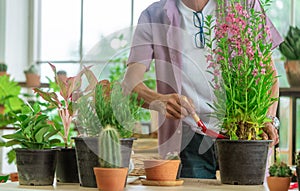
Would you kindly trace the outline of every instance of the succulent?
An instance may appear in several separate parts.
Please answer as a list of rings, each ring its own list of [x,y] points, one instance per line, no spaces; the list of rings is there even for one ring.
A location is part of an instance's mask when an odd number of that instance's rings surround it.
[[[6,72],[7,70],[7,65],[4,63],[0,63],[0,72]]]
[[[117,168],[121,166],[121,159],[122,161],[120,144],[119,135],[116,129],[110,126],[106,126],[101,132],[99,138],[99,162],[101,167],[106,168]]]
[[[281,161],[279,161],[275,163],[269,167],[269,172],[270,176],[281,177],[291,177],[292,175],[292,171],[290,167],[285,163]]]
[[[26,70],[24,70],[25,75],[27,73],[39,74],[38,73],[38,71],[35,65],[30,65],[28,69]]]
[[[166,155],[165,159],[168,160],[180,160],[179,154],[176,152],[170,153],[172,152],[168,152]]]
[[[283,43],[280,44],[279,49],[282,54],[289,60],[300,60],[300,29],[297,27],[290,26],[289,30],[285,38]]]

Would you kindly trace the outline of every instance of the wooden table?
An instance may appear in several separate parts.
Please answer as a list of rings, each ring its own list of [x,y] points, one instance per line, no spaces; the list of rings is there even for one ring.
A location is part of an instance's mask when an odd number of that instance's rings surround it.
[[[125,191],[163,191],[165,190],[178,191],[223,191],[270,191],[266,185],[250,186],[232,185],[228,185],[220,184],[220,182],[216,180],[190,179],[184,179],[185,183],[181,186],[165,187],[167,186],[145,186],[140,184],[138,185],[132,185],[128,184],[124,190]],[[61,184],[50,186],[21,186],[16,182],[9,182],[5,183],[0,183],[0,191],[33,191],[31,190],[40,191],[49,191],[53,190],[58,191],[64,191],[68,190],[73,191],[97,191],[97,188],[91,188],[81,187],[77,184]],[[296,190],[298,189],[293,189]]]

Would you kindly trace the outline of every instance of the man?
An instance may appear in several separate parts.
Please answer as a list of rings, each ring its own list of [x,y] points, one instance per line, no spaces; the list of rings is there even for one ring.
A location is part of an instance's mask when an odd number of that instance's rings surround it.
[[[169,152],[180,152],[182,164],[181,177],[198,178],[215,178],[215,174],[217,166],[214,144],[213,143],[214,139],[203,134],[189,115],[197,113],[208,127],[210,129],[217,131],[216,122],[214,119],[210,118],[208,114],[213,112],[207,103],[212,103],[213,99],[213,90],[209,83],[211,76],[207,71],[205,40],[204,31],[204,20],[207,15],[212,15],[216,17],[215,11],[217,6],[215,0],[162,0],[151,5],[141,14],[138,25],[136,29],[130,54],[128,61],[128,67],[124,78],[123,85],[128,92],[132,91],[137,92],[140,98],[144,100],[144,107],[159,111],[159,127],[158,131],[159,147],[159,151],[162,156]],[[151,90],[143,84],[143,77],[153,59],[155,59],[157,86],[157,92]],[[273,144],[278,144],[278,134],[272,123],[266,123],[264,138],[274,140]],[[267,24],[271,30],[271,38],[273,42],[273,48],[279,45],[282,41],[281,37],[268,19]],[[260,4],[258,0],[249,0],[248,5],[258,10],[261,8]],[[269,108],[268,115],[275,116],[277,107],[277,102]],[[272,90],[272,96],[278,96],[278,82],[276,82]]]

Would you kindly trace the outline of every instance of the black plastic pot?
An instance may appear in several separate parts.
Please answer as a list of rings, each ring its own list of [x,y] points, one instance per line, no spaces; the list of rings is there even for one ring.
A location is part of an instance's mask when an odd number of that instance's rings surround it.
[[[249,141],[245,140],[236,140],[238,141],[220,139],[216,142],[217,144],[218,156],[220,171],[221,182],[224,184],[241,185],[259,185],[263,184],[266,170],[266,166],[268,154],[269,146],[271,142],[270,140],[253,140]]]
[[[86,187],[92,187],[96,188],[97,186],[94,173],[93,168],[99,166],[98,155],[98,138],[96,137],[74,137],[75,142],[76,156],[78,168],[79,180],[81,186]],[[123,167],[129,167],[130,160],[132,149],[133,140],[136,140],[132,138],[128,138],[130,139],[121,139],[121,143],[122,161]]]
[[[62,148],[58,151],[57,156],[56,175],[57,182],[64,183],[79,183],[78,173],[78,169],[77,165],[75,148]]]
[[[16,160],[19,179],[19,184],[22,185],[43,186],[44,185],[52,185],[54,180],[55,170],[57,158],[57,150],[53,150],[49,149],[45,150],[39,150],[19,149],[15,149],[16,153]]]

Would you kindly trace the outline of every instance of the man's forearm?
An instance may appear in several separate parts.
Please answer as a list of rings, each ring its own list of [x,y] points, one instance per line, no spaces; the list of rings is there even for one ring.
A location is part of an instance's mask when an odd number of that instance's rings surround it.
[[[158,99],[159,95],[158,93],[152,90],[146,86],[143,82],[144,78],[144,74],[146,70],[146,67],[142,64],[136,63],[132,63],[131,65],[130,63],[126,71],[122,84],[122,86],[126,94],[134,92],[138,94],[138,98],[144,102],[143,107],[148,108],[150,107],[151,103]]]

